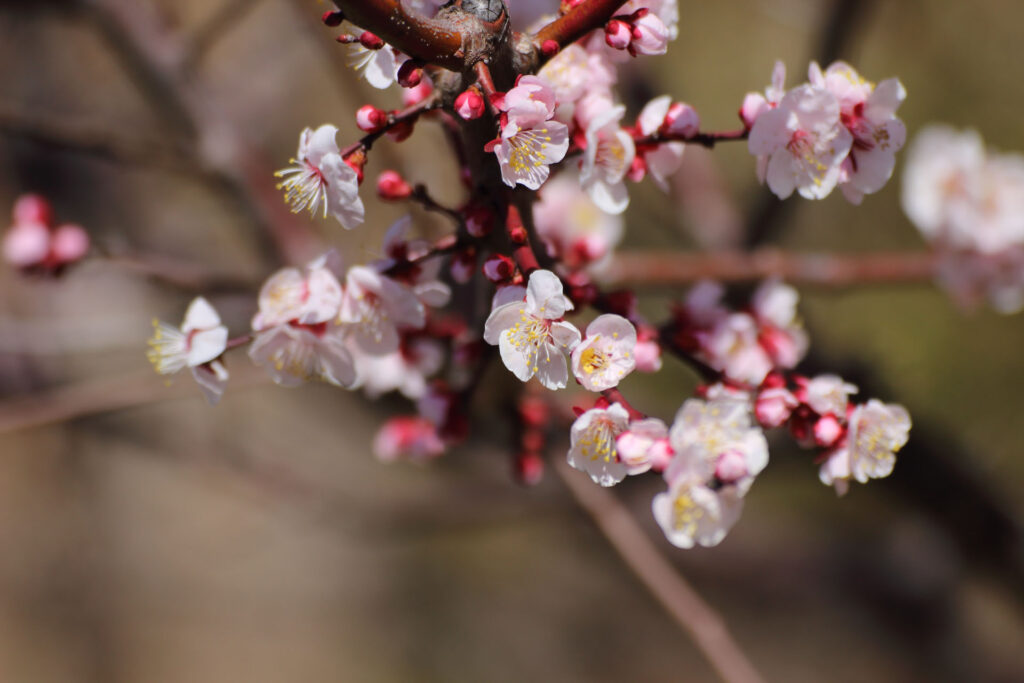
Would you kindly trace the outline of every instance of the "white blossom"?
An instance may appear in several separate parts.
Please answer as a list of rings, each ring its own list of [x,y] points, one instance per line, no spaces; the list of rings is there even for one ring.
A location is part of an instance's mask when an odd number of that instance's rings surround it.
[[[358,177],[356,171],[345,162],[335,141],[337,130],[335,126],[325,124],[316,129],[306,128],[301,134],[297,157],[291,160],[292,166],[276,172],[276,176],[284,179],[277,187],[286,191],[285,198],[295,213],[308,209],[313,216],[322,208],[322,214],[325,219],[329,212],[347,229],[356,227],[364,222],[365,210],[358,193]]]
[[[615,403],[606,408],[594,408],[585,412],[578,417],[572,426],[570,434],[571,445],[567,457],[569,465],[588,474],[596,484],[606,487],[612,486],[622,480],[628,473],[628,467],[618,457],[616,442],[617,437],[626,430],[629,422],[629,414],[621,404]]]

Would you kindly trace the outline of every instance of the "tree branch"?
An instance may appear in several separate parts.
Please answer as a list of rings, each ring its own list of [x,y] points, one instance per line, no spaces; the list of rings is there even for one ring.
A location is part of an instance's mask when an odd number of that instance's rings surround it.
[[[581,38],[591,31],[603,27],[627,0],[585,0],[585,1],[553,21],[538,31],[533,40],[535,47],[539,53],[540,65],[555,55],[557,51],[545,50],[543,46],[549,41],[553,41],[559,50]]]
[[[554,468],[582,509],[588,514],[619,556],[679,626],[687,632],[723,681],[730,683],[760,683],[764,681],[731,635],[721,616],[714,611],[679,574],[635,521],[630,512],[611,492],[595,485],[580,473],[572,469],[560,458],[556,458]]]
[[[374,34],[411,57],[455,71],[462,71],[466,62],[462,34],[452,29],[450,23],[407,12],[399,0],[334,0],[334,3],[349,21]]]
[[[776,276],[790,282],[840,287],[862,284],[928,282],[934,278],[938,260],[933,252],[872,252],[860,254],[795,253],[766,248],[751,252],[697,252],[635,251],[618,253],[603,275],[603,279],[619,285],[683,285],[706,279],[730,282],[751,282]]]

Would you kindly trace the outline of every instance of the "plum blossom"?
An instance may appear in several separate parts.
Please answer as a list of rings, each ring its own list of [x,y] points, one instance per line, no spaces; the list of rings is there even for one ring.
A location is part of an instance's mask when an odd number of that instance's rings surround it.
[[[893,78],[880,82],[877,87],[864,79],[847,63],[837,60],[823,72],[816,62],[811,64],[809,76],[812,85],[829,91],[839,100],[841,122],[853,135],[853,144],[849,155],[843,164],[840,188],[848,200],[858,205],[866,194],[871,194],[881,189],[891,176],[895,165],[895,155],[906,142],[906,130],[904,124],[894,114],[907,95],[899,79]]]
[[[154,333],[150,341],[147,356],[157,373],[164,375],[173,374],[188,366],[210,404],[217,404],[228,379],[228,373],[219,359],[227,347],[228,329],[222,324],[219,315],[206,299],[199,297],[192,301],[187,310],[180,329],[154,319]]]
[[[668,437],[668,426],[661,420],[654,417],[632,421],[626,430],[618,436],[616,443],[619,460],[626,465],[628,475],[642,474],[652,469],[663,470],[671,460],[673,453]]]
[[[685,146],[682,142],[670,141],[655,145],[642,147],[636,150],[642,156],[646,169],[660,189],[668,193],[668,177],[674,174],[680,167]],[[670,96],[666,95],[651,100],[642,110],[637,120],[637,125],[642,135],[648,137],[656,134],[665,122],[670,109],[673,105]]]
[[[748,490],[755,476],[763,470],[768,461],[768,446],[762,430],[752,424],[750,402],[745,400],[717,399],[710,400],[688,399],[678,411],[669,434],[669,441],[676,455],[665,476],[671,483],[672,477],[695,474],[706,479],[714,477],[723,485],[735,486],[741,497]]]
[[[521,381],[527,381],[535,375],[546,388],[554,390],[565,387],[569,378],[564,353],[570,351],[580,340],[580,332],[576,327],[562,319],[566,311],[572,310],[573,304],[563,293],[562,283],[554,273],[546,270],[538,270],[530,275],[524,298],[510,301],[495,307],[485,323],[484,340],[489,344],[498,346],[503,363]],[[510,287],[499,292],[509,292],[503,297],[515,296],[519,291]]]
[[[856,394],[859,390],[855,385],[845,382],[841,377],[830,374],[825,374],[809,379],[797,378],[799,389],[796,395],[799,400],[806,404],[820,416],[831,415],[842,418],[846,416],[849,399],[851,395]]]
[[[395,81],[400,62],[395,52],[387,43],[378,49],[367,48],[360,40],[349,44],[349,62],[370,85],[377,89],[388,89]],[[360,29],[356,29],[356,33],[361,33]]]
[[[835,486],[838,495],[846,494],[850,478],[865,484],[869,479],[886,477],[891,473],[895,464],[895,454],[908,442],[911,425],[910,416],[901,405],[887,404],[872,398],[868,403],[854,408],[849,417],[845,439],[829,456],[820,469],[819,476],[823,484]]]
[[[427,378],[438,372],[444,364],[444,349],[438,341],[427,338],[418,338],[403,344],[399,350],[389,354],[373,355],[359,352],[356,346],[354,355],[357,374],[357,379],[353,388],[361,387],[369,398],[377,398],[385,393],[397,390],[409,399],[416,400],[422,398],[427,392]]]
[[[399,349],[399,329],[421,329],[426,321],[425,308],[412,289],[370,267],[356,266],[349,269],[338,320],[347,328],[353,342],[360,351],[373,355],[389,354]]]
[[[537,76],[523,76],[518,80],[517,85],[506,93],[500,106],[504,113],[500,137],[488,145],[487,151],[494,151],[498,159],[503,180],[510,188],[520,183],[530,189],[537,190],[550,174],[549,166],[562,160],[567,152],[569,143],[567,125],[554,120],[555,94],[549,84]]]
[[[578,417],[572,426],[570,434],[570,447],[567,457],[568,464],[574,468],[587,473],[595,483],[608,488],[621,481],[628,473],[629,467],[618,458],[616,443],[616,438],[627,429],[629,422],[629,413],[621,404],[615,403],[605,408],[594,408],[583,413]]]
[[[331,320],[338,315],[344,290],[335,275],[341,270],[340,256],[332,250],[313,261],[303,270],[293,267],[281,269],[269,278],[261,288],[258,299],[259,309],[252,322],[253,329],[260,331],[292,321],[298,324],[313,325]]]
[[[574,375],[583,387],[590,391],[599,392],[617,386],[621,380],[635,368],[636,362],[633,352],[637,339],[635,327],[626,319],[616,314],[603,314],[594,320],[587,328],[585,337],[573,350],[571,355]]]
[[[616,105],[603,109],[587,122],[585,133],[586,147],[581,167],[580,181],[581,185],[598,207],[610,214],[620,214],[628,207],[629,198],[624,179],[632,164],[635,154],[635,146],[632,136],[618,125],[626,111],[624,105]]]
[[[723,540],[742,512],[743,499],[732,486],[714,490],[704,481],[690,473],[684,473],[673,477],[668,491],[655,496],[652,502],[653,515],[669,541],[675,546],[686,549],[692,548],[696,544],[706,547],[716,546]]]
[[[820,199],[826,197],[839,182],[842,163],[849,153],[854,137],[841,121],[839,101],[830,91],[809,85],[804,85],[786,93],[777,106],[758,115],[751,128],[748,146],[751,154],[768,158],[762,179],[779,198],[784,199],[790,196],[794,190],[807,199]]]
[[[922,131],[911,146],[903,176],[902,204],[905,212],[921,233],[936,249],[940,257],[938,280],[961,304],[970,307],[987,297],[995,309],[1004,313],[1012,313],[1024,308],[1024,156],[1017,154],[1000,154],[987,151],[979,135],[973,131],[960,132],[944,126],[931,126]]]
[[[570,171],[564,171],[545,184],[538,202],[534,204],[534,220],[537,231],[551,256],[560,260],[568,267],[573,269],[588,267],[593,271],[598,271],[610,261],[614,249],[623,237],[623,220],[621,216],[608,214],[598,209],[581,189],[578,181]]]
[[[308,209],[311,215],[315,215],[321,207],[324,218],[330,213],[347,229],[351,229],[363,223],[365,215],[364,206],[358,194],[359,182],[357,172],[344,161],[335,140],[338,129],[334,125],[325,124],[316,129],[307,128],[301,133],[297,157],[291,160],[292,166],[276,172],[276,176],[284,179],[277,187],[285,190],[285,198],[295,214]]]
[[[258,333],[249,349],[249,357],[257,365],[266,367],[274,382],[282,386],[295,387],[307,381],[317,380],[348,388],[356,382],[356,374],[353,358],[346,345],[344,329],[333,321],[312,325],[284,324],[273,326]]]
[[[759,287],[752,296],[750,312],[731,313],[721,306],[722,287],[713,283],[701,283],[691,291],[683,310],[688,324],[693,326],[692,335],[698,342],[696,356],[732,380],[758,386],[773,368],[793,368],[807,352],[808,340],[796,311],[798,296],[794,289],[775,280],[768,280]]]

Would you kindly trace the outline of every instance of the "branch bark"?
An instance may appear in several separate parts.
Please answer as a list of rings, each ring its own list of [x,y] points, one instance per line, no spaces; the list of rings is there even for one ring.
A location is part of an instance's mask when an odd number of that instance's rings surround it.
[[[334,3],[349,21],[373,33],[394,47],[416,59],[460,72],[466,64],[462,34],[452,29],[447,22],[428,18],[406,11],[399,0],[334,0]]]
[[[627,0],[586,0],[544,27],[534,37],[534,44],[538,51],[541,64],[554,56],[555,52],[545,51],[542,46],[548,41],[555,41],[559,50],[583,37],[588,33],[605,25]]]
[[[938,259],[933,252],[872,252],[860,254],[790,253],[775,249],[764,248],[753,252],[695,252],[635,251],[618,253],[601,278],[617,285],[683,285],[706,279],[730,282],[750,282],[778,276],[789,282],[841,287],[860,284],[929,282],[935,277]]]
[[[730,633],[723,619],[681,576],[639,526],[627,508],[610,492],[593,484],[587,478],[571,468],[561,458],[556,458],[554,468],[581,507],[591,518],[624,562],[674,620],[687,632],[721,678],[728,683],[763,683],[762,678]]]

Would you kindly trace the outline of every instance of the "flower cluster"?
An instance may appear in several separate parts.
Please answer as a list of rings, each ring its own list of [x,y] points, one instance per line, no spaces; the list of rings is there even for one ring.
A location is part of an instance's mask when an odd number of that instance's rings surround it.
[[[960,132],[944,126],[932,126],[920,132],[911,146],[903,175],[902,202],[905,213],[942,257],[939,280],[961,302],[970,305],[987,296],[997,310],[1008,313],[1024,309],[1024,156],[1017,154],[1000,154],[987,151],[979,135],[973,131]]]
[[[75,224],[65,224],[55,227],[52,207],[43,197],[36,195],[24,195],[17,200],[12,211],[12,223],[2,240],[2,251],[4,260],[16,268],[26,271],[54,273],[84,258],[90,249],[90,238],[83,228]]]
[[[810,65],[809,82],[788,91],[784,89],[785,69],[781,63],[776,64],[772,82],[763,95],[750,92],[744,101],[740,116],[750,131],[748,150],[758,158],[758,176],[778,197],[785,199],[795,191],[807,199],[824,199],[838,185],[849,201],[858,205],[865,195],[879,191],[893,174],[896,153],[905,143],[906,129],[895,113],[907,94],[898,79],[888,79],[876,85],[864,79],[846,62],[835,62],[823,71],[815,62]]]

